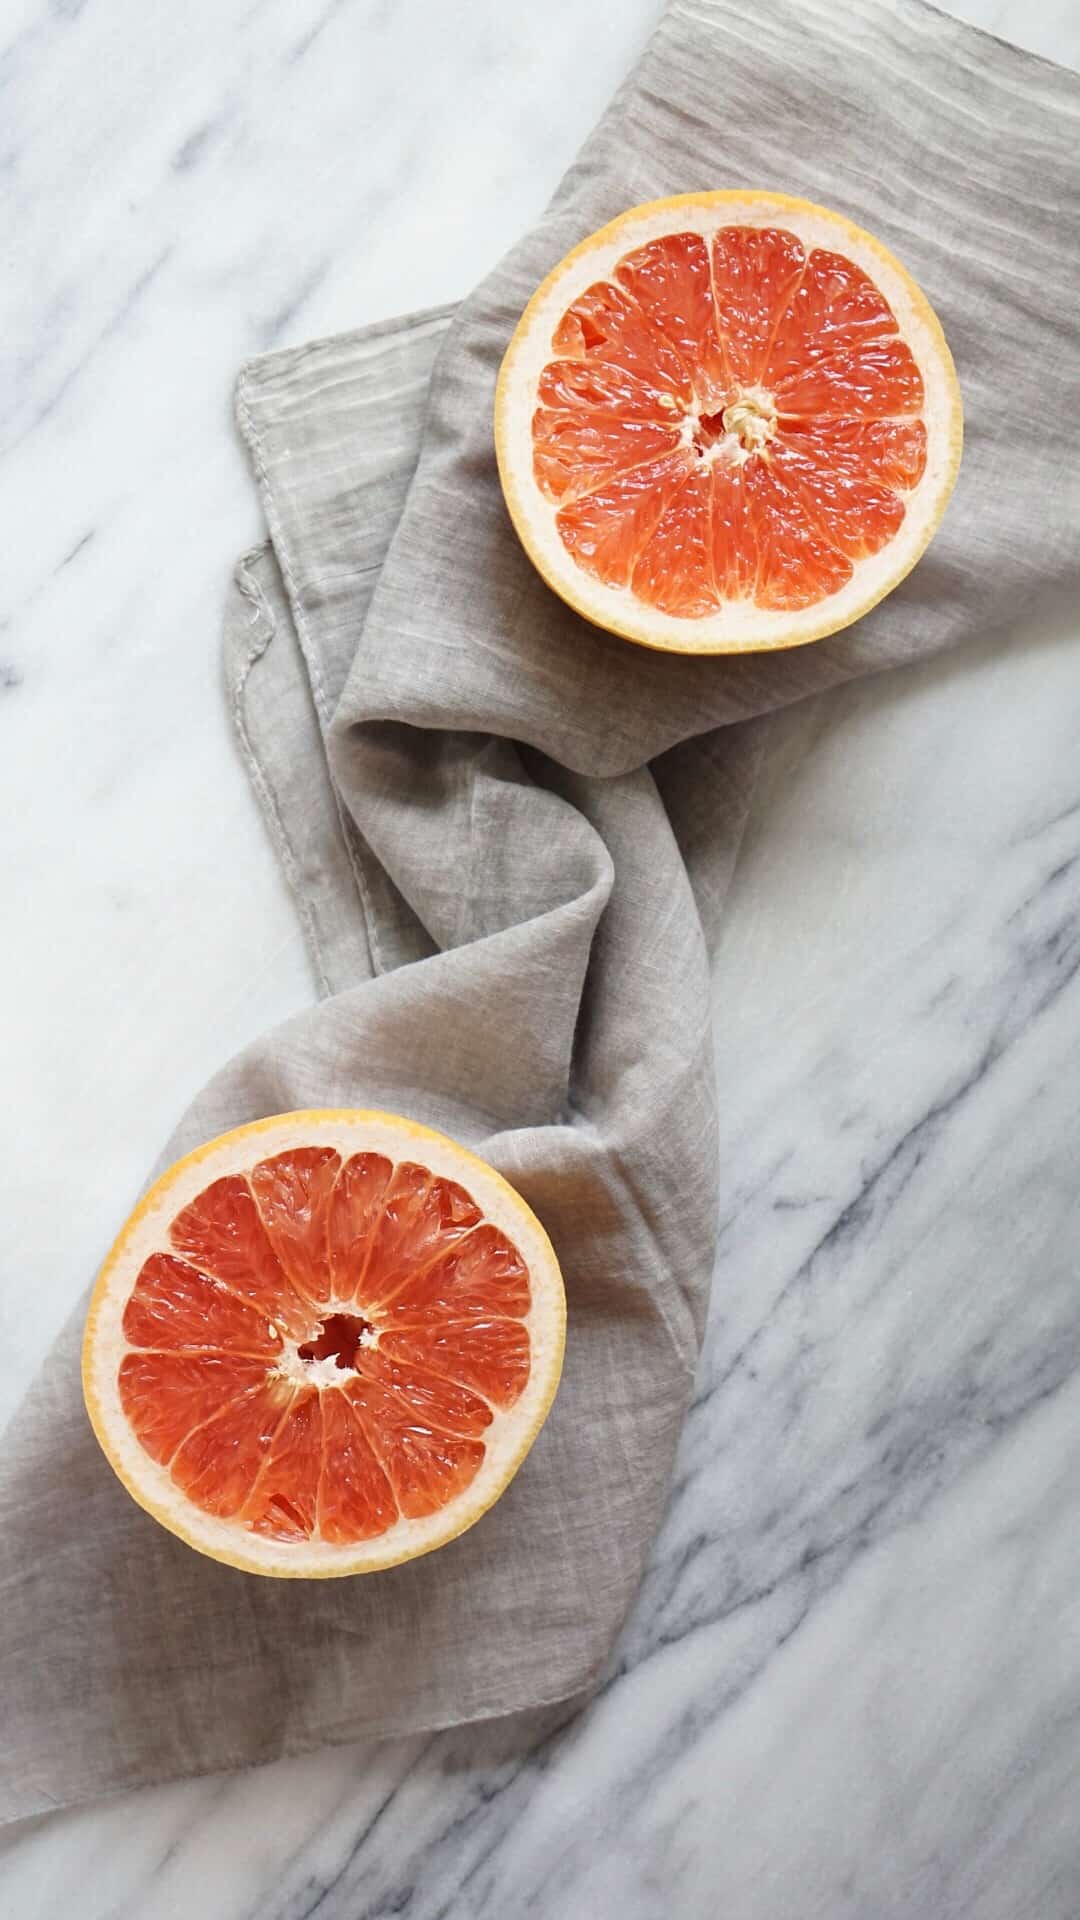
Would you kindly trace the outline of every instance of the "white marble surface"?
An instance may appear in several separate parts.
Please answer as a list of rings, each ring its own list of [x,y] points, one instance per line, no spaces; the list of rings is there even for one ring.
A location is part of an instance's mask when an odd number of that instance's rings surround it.
[[[717,969],[719,1067],[726,1096],[724,1249],[710,1330],[669,1516],[604,1694],[569,1730],[531,1747],[503,1728],[327,1753],[235,1778],[178,1785],[12,1830],[0,1854],[0,1911],[21,1920],[249,1920],[558,1916],[556,1920],[909,1920],[1075,1920],[1080,1910],[1080,1355],[1077,1077],[1080,1047],[1080,617],[1060,621],[787,715],[777,727]],[[6,321],[0,737],[5,895],[5,1205],[0,1211],[0,1412],[10,1412],[186,1099],[228,1052],[313,994],[304,950],[226,728],[218,667],[219,614],[230,561],[256,533],[255,503],[228,420],[230,377],[243,355],[464,291],[537,211],[658,16],[660,0],[550,0],[545,9],[408,0],[224,0],[182,8],[16,0],[3,11]],[[958,0],[951,10],[1046,54],[1080,66],[1080,17],[1070,0]]]

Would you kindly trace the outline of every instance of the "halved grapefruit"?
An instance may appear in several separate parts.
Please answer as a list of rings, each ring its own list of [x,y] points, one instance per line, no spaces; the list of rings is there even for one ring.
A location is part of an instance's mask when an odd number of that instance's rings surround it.
[[[879,241],[835,212],[781,194],[742,191],[692,194],[635,207],[582,242],[554,269],[528,304],[503,360],[496,394],[495,444],[507,507],[527,552],[551,588],[601,628],[655,648],[692,654],[785,648],[817,639],[856,621],[901,581],[932,539],[956,478],[962,445],[962,406],[954,367],[938,318],[911,277]]]
[[[552,1404],[562,1365],[566,1306],[558,1262],[544,1230],[524,1201],[493,1169],[447,1137],[387,1113],[331,1110],[283,1114],[224,1134],[175,1164],[155,1183],[124,1227],[95,1285],[86,1328],[82,1369],[86,1403],[97,1438],[127,1491],[162,1524],[199,1551],[251,1573],[321,1577],[372,1571],[424,1554],[463,1533],[501,1495],[531,1446]]]

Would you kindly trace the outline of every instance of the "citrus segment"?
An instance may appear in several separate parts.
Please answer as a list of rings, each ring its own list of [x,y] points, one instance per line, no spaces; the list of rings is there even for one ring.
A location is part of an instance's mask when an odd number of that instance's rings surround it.
[[[405,1368],[379,1351],[373,1351],[355,1381],[349,1383],[348,1389],[356,1406],[363,1407],[363,1396],[373,1385],[395,1400],[394,1417],[398,1417],[397,1402],[401,1403],[417,1429],[478,1436],[493,1422],[492,1410],[482,1398],[463,1385],[420,1366]]]
[[[888,486],[852,473],[779,436],[772,468],[784,484],[794,491],[820,528],[828,527],[831,545],[848,558],[857,559],[877,551],[900,528],[904,506]]]
[[[346,1301],[362,1286],[371,1253],[373,1230],[381,1215],[385,1193],[393,1175],[393,1164],[384,1155],[358,1152],[347,1160],[334,1188],[328,1213],[327,1231],[328,1261],[331,1293]]]
[[[832,417],[883,419],[915,413],[922,403],[922,379],[908,348],[899,340],[866,341],[857,348],[841,348],[774,381],[772,393],[779,414],[817,417],[823,424]]]
[[[717,329],[709,251],[701,237],[693,233],[663,237],[624,257],[617,270],[618,280],[669,346],[675,350],[699,405],[707,412],[720,405],[728,384],[727,364]]]
[[[528,1313],[531,1303],[528,1270],[516,1247],[494,1226],[486,1222],[463,1238],[451,1252],[414,1271],[384,1304],[383,1317],[387,1327],[426,1318],[439,1325],[447,1317],[494,1312],[522,1320]]]
[[[835,591],[850,578],[853,567],[808,509],[799,493],[775,464],[757,463],[745,477],[749,506],[750,553],[755,567],[754,599],[763,607],[786,610],[802,608]]]
[[[83,1352],[87,1403],[105,1450],[134,1496],[190,1543],[253,1571],[309,1574],[361,1571],[427,1551],[472,1523],[505,1486],[535,1436],[557,1385],[565,1310],[557,1265],[537,1221],[499,1177],[445,1137],[380,1114],[281,1116],[223,1137],[164,1176],[125,1229],[95,1289]]]
[[[650,322],[635,299],[620,285],[596,284],[570,306],[552,335],[552,347],[557,357],[585,359],[635,375],[658,407],[690,402],[692,394],[688,370],[673,347]]]
[[[518,1321],[478,1316],[474,1319],[446,1320],[433,1327],[424,1323],[395,1325],[382,1338],[380,1350],[390,1358],[402,1362],[405,1367],[420,1366],[475,1388],[493,1407],[510,1407],[527,1382],[530,1356],[527,1334]]]
[[[130,1346],[178,1351],[211,1351],[259,1357],[280,1351],[283,1337],[257,1310],[217,1282],[171,1254],[153,1254],[139,1272],[123,1315],[123,1332]]]
[[[246,1412],[253,1396],[265,1393],[268,1370],[267,1362],[212,1353],[199,1355],[132,1351],[125,1355],[119,1368],[118,1387],[124,1411],[143,1448],[156,1460],[167,1465],[193,1430],[222,1411],[243,1401]],[[282,1390],[278,1399],[288,1399],[287,1389]]]
[[[692,464],[684,451],[677,451],[662,459],[634,467],[630,472],[616,476],[559,511],[557,525],[562,542],[579,566],[609,586],[626,586],[638,554],[652,535],[669,504],[689,476]]]
[[[948,348],[925,297],[881,244],[836,214],[777,194],[693,194],[636,209],[587,240],[553,271],[522,316],[499,375],[495,439],[506,500],[524,544],[549,583],[591,620],[645,643],[686,652],[793,645],[849,624],[899,582],[931,539],[956,476],[962,438],[959,394]]]
[[[377,1538],[387,1532],[398,1520],[398,1507],[388,1476],[380,1464],[344,1389],[322,1394],[323,1430],[323,1456],[318,1509],[318,1528],[322,1539],[332,1546],[344,1546]]]
[[[398,1168],[386,1191],[382,1211],[372,1233],[370,1256],[353,1294],[371,1308],[383,1305],[414,1275],[456,1243],[481,1220],[481,1213],[465,1190],[451,1181],[434,1178],[426,1167],[408,1164]]]
[[[275,1255],[247,1180],[235,1176],[224,1178],[208,1187],[174,1219],[169,1233],[172,1246],[194,1266],[269,1315],[279,1328],[297,1333],[310,1322],[310,1305],[293,1289]]]
[[[340,1155],[330,1148],[302,1148],[262,1162],[252,1170],[251,1183],[256,1205],[272,1250],[296,1291],[306,1300],[318,1304],[329,1299],[330,1280],[326,1250],[329,1211],[341,1166]]]
[[[715,583],[713,563],[712,474],[701,469],[689,471],[662,513],[657,524],[632,561],[631,582],[635,594],[664,611],[693,617],[715,605]]]
[[[761,373],[762,380],[780,393],[788,391],[788,384],[809,376],[823,363],[833,363],[838,377],[857,381],[859,363],[885,344],[898,350],[897,364],[904,369],[904,383],[891,394],[888,412],[903,413],[918,409],[924,398],[921,378],[911,352],[899,338],[898,322],[887,301],[865,271],[844,255],[820,248],[811,251],[779,316]]]
[[[797,459],[807,474],[812,468],[824,484],[831,478],[869,485],[881,484],[893,491],[912,488],[921,478],[926,466],[927,438],[922,421],[903,422],[836,419],[823,425],[812,420],[786,419],[775,443],[774,464],[788,464]]]
[[[269,1455],[261,1467],[244,1506],[245,1518],[252,1529],[279,1539],[307,1540],[315,1529],[324,1453],[323,1438],[322,1396],[316,1389],[297,1389],[271,1441]]]
[[[723,341],[727,391],[753,387],[763,381],[769,352],[787,305],[800,280],[805,264],[805,250],[794,233],[773,227],[729,226],[716,233],[712,243],[712,272],[718,331]]]
[[[398,1511],[408,1519],[424,1518],[440,1510],[469,1486],[484,1457],[484,1447],[478,1439],[458,1435],[419,1420],[404,1402],[364,1380],[350,1396],[351,1405],[390,1482]]]
[[[713,568],[717,592],[723,599],[736,601],[748,598],[756,585],[758,570],[756,546],[751,525],[746,466],[731,464],[714,466],[711,477]]]
[[[535,418],[535,470],[538,483],[549,499],[561,501],[575,498],[628,471],[679,449],[678,429],[596,407],[586,414],[551,408],[539,409]]]
[[[169,1462],[172,1481],[201,1509],[214,1516],[230,1518],[245,1509],[279,1431],[295,1399],[295,1392],[264,1377],[261,1382],[219,1407],[212,1416],[189,1432]]]

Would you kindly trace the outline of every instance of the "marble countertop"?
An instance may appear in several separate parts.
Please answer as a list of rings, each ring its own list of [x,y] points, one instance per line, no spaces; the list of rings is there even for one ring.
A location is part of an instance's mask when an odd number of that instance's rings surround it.
[[[711,1324],[667,1520],[602,1694],[574,1723],[529,1745],[506,1726],[337,1750],[247,1774],[173,1786],[11,1829],[0,1847],[0,1911],[14,1920],[307,1920],[544,1915],[559,1920],[842,1920],[1075,1920],[1080,1908],[1080,1311],[1077,1306],[1080,981],[1080,614],[806,706],[776,722],[716,972],[725,1210]],[[659,0],[441,7],[419,0],[230,0],[189,8],[18,0],[3,24],[8,251],[19,308],[4,332],[16,378],[4,399],[5,620],[0,638],[0,756],[8,917],[4,944],[7,1203],[0,1212],[0,1413],[10,1414],[186,1101],[221,1060],[315,991],[298,928],[228,731],[218,669],[221,608],[231,561],[259,532],[252,490],[229,422],[230,379],[244,355],[459,295],[537,213],[660,14]],[[1068,0],[957,0],[949,9],[1041,53],[1080,66],[1080,16]]]

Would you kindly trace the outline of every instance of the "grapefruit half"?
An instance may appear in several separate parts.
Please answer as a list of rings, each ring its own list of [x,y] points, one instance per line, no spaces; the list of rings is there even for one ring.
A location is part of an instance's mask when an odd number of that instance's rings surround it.
[[[939,321],[918,285],[878,240],[833,211],[780,194],[741,190],[684,195],[635,207],[576,246],[539,287],[514,332],[498,379],[495,414],[496,454],[509,514],[530,557],[551,588],[593,624],[653,648],[686,653],[723,653],[788,647],[818,639],[859,619],[906,576],[934,535],[956,478],[962,446],[962,409],[955,369]]]
[[[83,1386],[92,1426],[114,1470],[140,1505],[193,1548],[250,1573],[321,1578],[378,1570],[438,1548],[470,1527],[503,1492],[533,1443],[553,1400],[562,1367],[566,1302],[556,1256],[538,1219],[502,1176],[448,1137],[384,1112],[328,1110],[282,1114],[222,1135],[175,1164],[152,1187],[124,1227],[95,1285],[83,1344]]]

